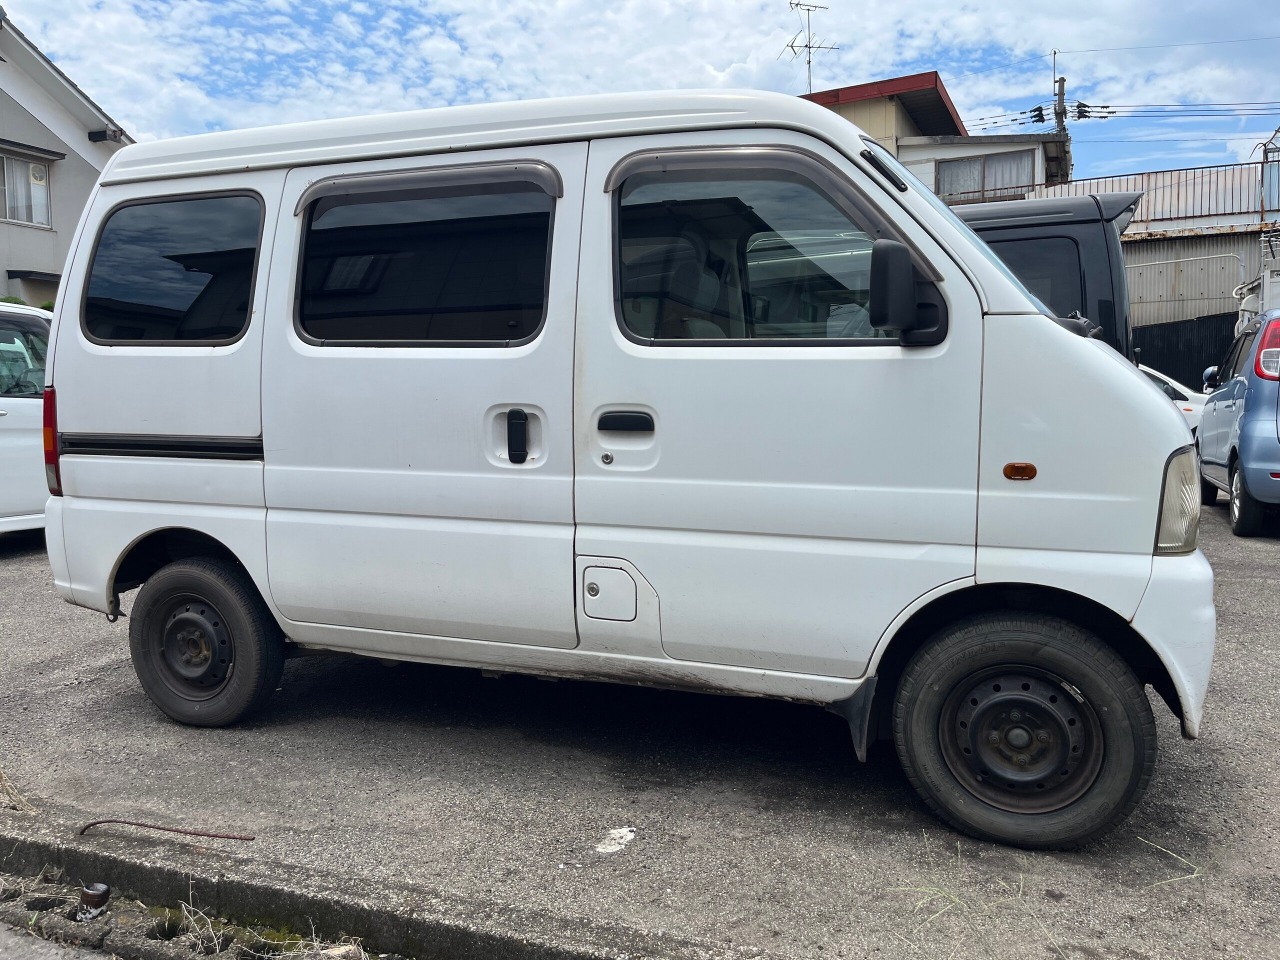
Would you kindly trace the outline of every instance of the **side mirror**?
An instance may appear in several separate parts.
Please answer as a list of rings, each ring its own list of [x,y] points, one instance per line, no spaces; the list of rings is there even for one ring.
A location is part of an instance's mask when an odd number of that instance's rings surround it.
[[[1208,393],[1217,388],[1219,384],[1218,381],[1218,372],[1219,368],[1215,365],[1204,370],[1202,376],[1204,387],[1204,392]]]
[[[926,294],[923,303],[918,295],[915,271],[910,251],[903,243],[882,238],[873,243],[871,252],[869,318],[873,329],[898,331],[901,344],[909,346],[938,344],[945,338],[947,328],[945,307],[935,293]]]

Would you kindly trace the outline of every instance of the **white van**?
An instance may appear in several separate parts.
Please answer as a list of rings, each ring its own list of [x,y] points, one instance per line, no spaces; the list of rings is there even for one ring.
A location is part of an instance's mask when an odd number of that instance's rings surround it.
[[[893,738],[910,780],[941,818],[970,834],[1031,847],[1077,846],[1113,826],[1134,807],[1153,773],[1157,738],[1144,684],[1153,686],[1196,737],[1215,643],[1211,569],[1196,548],[1199,495],[1195,450],[1182,417],[1112,349],[1051,318],[990,251],[882,148],[835,114],[794,98],[768,94],[678,93],[484,105],[233,132],[129,146],[114,156],[89,204],[65,274],[46,391],[49,549],[58,591],[72,602],[118,616],[120,595],[135,588],[129,643],[142,687],[161,710],[183,724],[229,725],[271,697],[288,650],[319,649],[509,671],[771,697],[824,705],[848,718],[859,757],[876,738]],[[1108,416],[1081,418],[1082,394]]]

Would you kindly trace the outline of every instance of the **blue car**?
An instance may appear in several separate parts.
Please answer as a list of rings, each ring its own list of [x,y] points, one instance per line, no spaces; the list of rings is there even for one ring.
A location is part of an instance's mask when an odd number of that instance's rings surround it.
[[[1221,364],[1204,371],[1206,398],[1199,434],[1202,504],[1214,504],[1220,489],[1230,496],[1230,526],[1238,537],[1259,534],[1269,506],[1280,504],[1280,423],[1277,416],[1280,399],[1280,309],[1264,312],[1236,337]]]

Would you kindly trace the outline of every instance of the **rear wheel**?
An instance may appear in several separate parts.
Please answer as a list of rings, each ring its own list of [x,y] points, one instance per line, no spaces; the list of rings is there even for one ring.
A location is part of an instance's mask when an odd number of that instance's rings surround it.
[[[1242,473],[1238,464],[1232,467],[1230,475],[1230,496],[1229,509],[1231,529],[1235,535],[1242,537],[1256,536],[1261,530],[1265,517],[1265,507],[1250,495],[1243,481]]]
[[[1139,801],[1154,771],[1157,733],[1145,691],[1125,662],[1092,634],[1068,622],[1044,615],[1012,614],[979,616],[944,629],[916,654],[903,673],[894,707],[894,733],[900,760],[913,786],[942,820],[975,837],[1031,848],[1068,849],[1088,843],[1122,821]]]
[[[173,563],[159,570],[141,587],[130,616],[130,646],[134,667],[145,692],[164,713],[182,724],[213,727],[232,724],[262,705],[278,685],[283,670],[285,638],[246,573],[240,567],[220,560],[195,559]]]

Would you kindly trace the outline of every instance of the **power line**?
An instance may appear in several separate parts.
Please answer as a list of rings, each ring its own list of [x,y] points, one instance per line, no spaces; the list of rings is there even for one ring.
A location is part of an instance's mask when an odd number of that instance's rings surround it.
[[[1061,54],[1077,54],[1103,52],[1116,52],[1158,49],[1165,49],[1196,46],[1231,44],[1280,40],[1280,35],[1275,36],[1255,37],[1218,40],[1103,48],[1090,48],[1075,50],[1057,50]],[[949,81],[962,79],[1048,58],[1052,53],[1042,54],[959,75],[943,78]]]
[[[1178,43],[1104,48],[1092,48],[1076,50],[1058,50],[1059,53],[1068,54],[1129,51],[1152,49],[1162,49],[1195,46],[1216,45],[1280,40],[1280,36],[1269,36],[1265,37],[1254,37],[1222,40],[1200,41]]]
[[[1254,133],[1250,135],[1214,137],[1176,138],[1147,138],[1143,137],[1125,138],[1072,138],[1072,143],[1184,143],[1217,142],[1256,141],[1267,135]]]
[[[1051,55],[1047,53],[1011,62],[956,76],[944,78],[945,80],[952,81],[978,75],[987,73],[1008,67],[1045,59]]]

